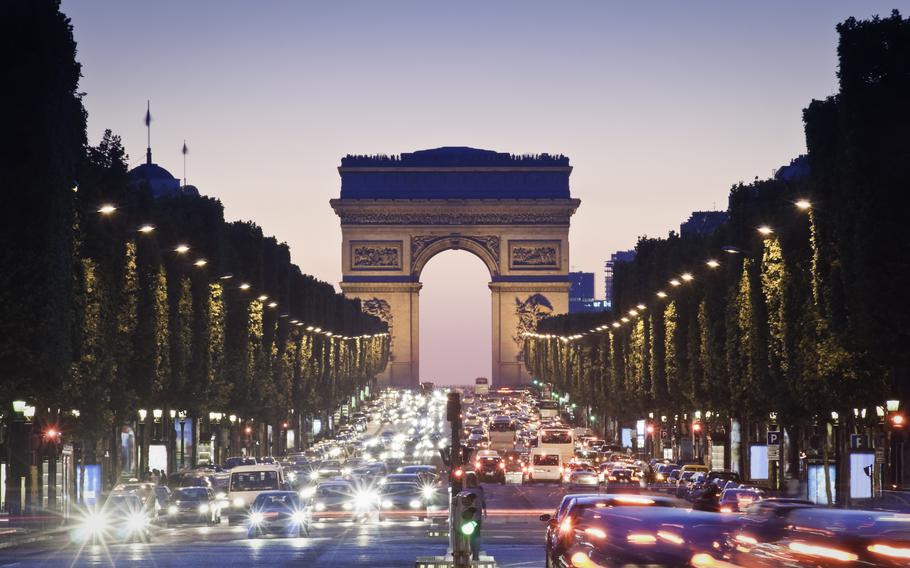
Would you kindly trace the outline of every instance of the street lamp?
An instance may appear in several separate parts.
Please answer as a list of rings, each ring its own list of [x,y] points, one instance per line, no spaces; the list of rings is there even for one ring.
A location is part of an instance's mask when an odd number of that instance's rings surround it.
[[[26,407],[26,401],[22,400],[15,400],[12,404],[14,412],[19,413],[23,413]]]
[[[757,230],[761,235],[766,236],[770,235],[774,232],[772,228],[766,225],[762,225],[757,228]]]
[[[108,203],[100,206],[97,212],[103,215],[109,215],[115,212],[117,207],[112,204]]]
[[[720,264],[717,260],[713,259],[708,259],[710,260],[706,261],[706,265],[710,268],[714,269],[720,266]]]
[[[178,253],[179,254],[183,254],[187,253],[190,249],[189,245],[184,244],[180,244],[175,247],[174,252]]]
[[[138,232],[145,234],[149,234],[155,230],[155,226],[150,224],[144,224],[138,228]]]
[[[899,400],[891,399],[886,401],[886,410],[889,412],[896,412],[899,410],[900,402]]]
[[[800,199],[795,202],[796,207],[801,210],[804,211],[811,209],[812,206],[810,201],[807,199]]]
[[[202,258],[200,258],[194,262],[194,266],[199,267],[203,267],[207,264],[207,260]]]

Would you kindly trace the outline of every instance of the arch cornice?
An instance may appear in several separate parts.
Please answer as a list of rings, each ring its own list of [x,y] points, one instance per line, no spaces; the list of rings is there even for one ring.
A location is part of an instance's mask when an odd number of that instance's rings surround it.
[[[423,269],[430,260],[438,254],[447,250],[465,250],[477,256],[486,266],[490,274],[491,280],[499,275],[500,237],[496,235],[471,235],[451,234],[449,235],[415,235],[411,237],[411,274],[415,281],[419,281]]]

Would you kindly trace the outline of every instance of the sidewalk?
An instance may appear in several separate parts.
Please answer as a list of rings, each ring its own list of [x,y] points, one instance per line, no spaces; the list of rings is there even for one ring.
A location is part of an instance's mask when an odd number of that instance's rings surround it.
[[[26,545],[51,539],[54,535],[47,532],[40,532],[36,530],[16,528],[5,528],[0,528],[0,550],[15,547]]]

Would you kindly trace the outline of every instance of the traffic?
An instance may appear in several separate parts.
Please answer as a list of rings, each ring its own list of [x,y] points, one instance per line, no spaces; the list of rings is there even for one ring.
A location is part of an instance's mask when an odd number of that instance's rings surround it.
[[[632,454],[630,449],[607,442],[592,429],[573,423],[570,414],[552,413],[537,390],[463,389],[457,416],[458,436],[452,434],[446,390],[423,389],[418,392],[389,389],[365,404],[330,435],[314,442],[306,450],[277,457],[232,456],[223,462],[181,471],[158,481],[124,481],[67,527],[69,539],[82,550],[100,545],[113,549],[128,542],[150,546],[163,535],[205,528],[222,543],[286,540],[303,543],[331,540],[351,528],[380,539],[400,534],[445,553],[446,539],[429,534],[450,534],[449,548],[457,538],[475,563],[491,558],[501,539],[516,539],[534,566],[588,568],[631,565],[712,567],[910,566],[910,515],[897,511],[831,509],[744,483],[736,472],[710,469],[702,463],[679,463]],[[453,461],[454,439],[460,439],[460,460]],[[509,558],[500,554],[497,565],[509,566]]]

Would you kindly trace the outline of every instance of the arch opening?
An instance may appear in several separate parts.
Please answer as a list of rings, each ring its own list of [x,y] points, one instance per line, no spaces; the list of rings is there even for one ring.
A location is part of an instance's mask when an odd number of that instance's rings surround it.
[[[443,385],[464,385],[473,384],[475,377],[492,377],[492,316],[491,295],[488,284],[491,279],[491,272],[486,262],[475,253],[466,249],[454,250],[450,248],[436,251],[425,260],[419,271],[421,281],[419,327],[420,361],[420,380]],[[429,264],[430,257],[436,259]]]

